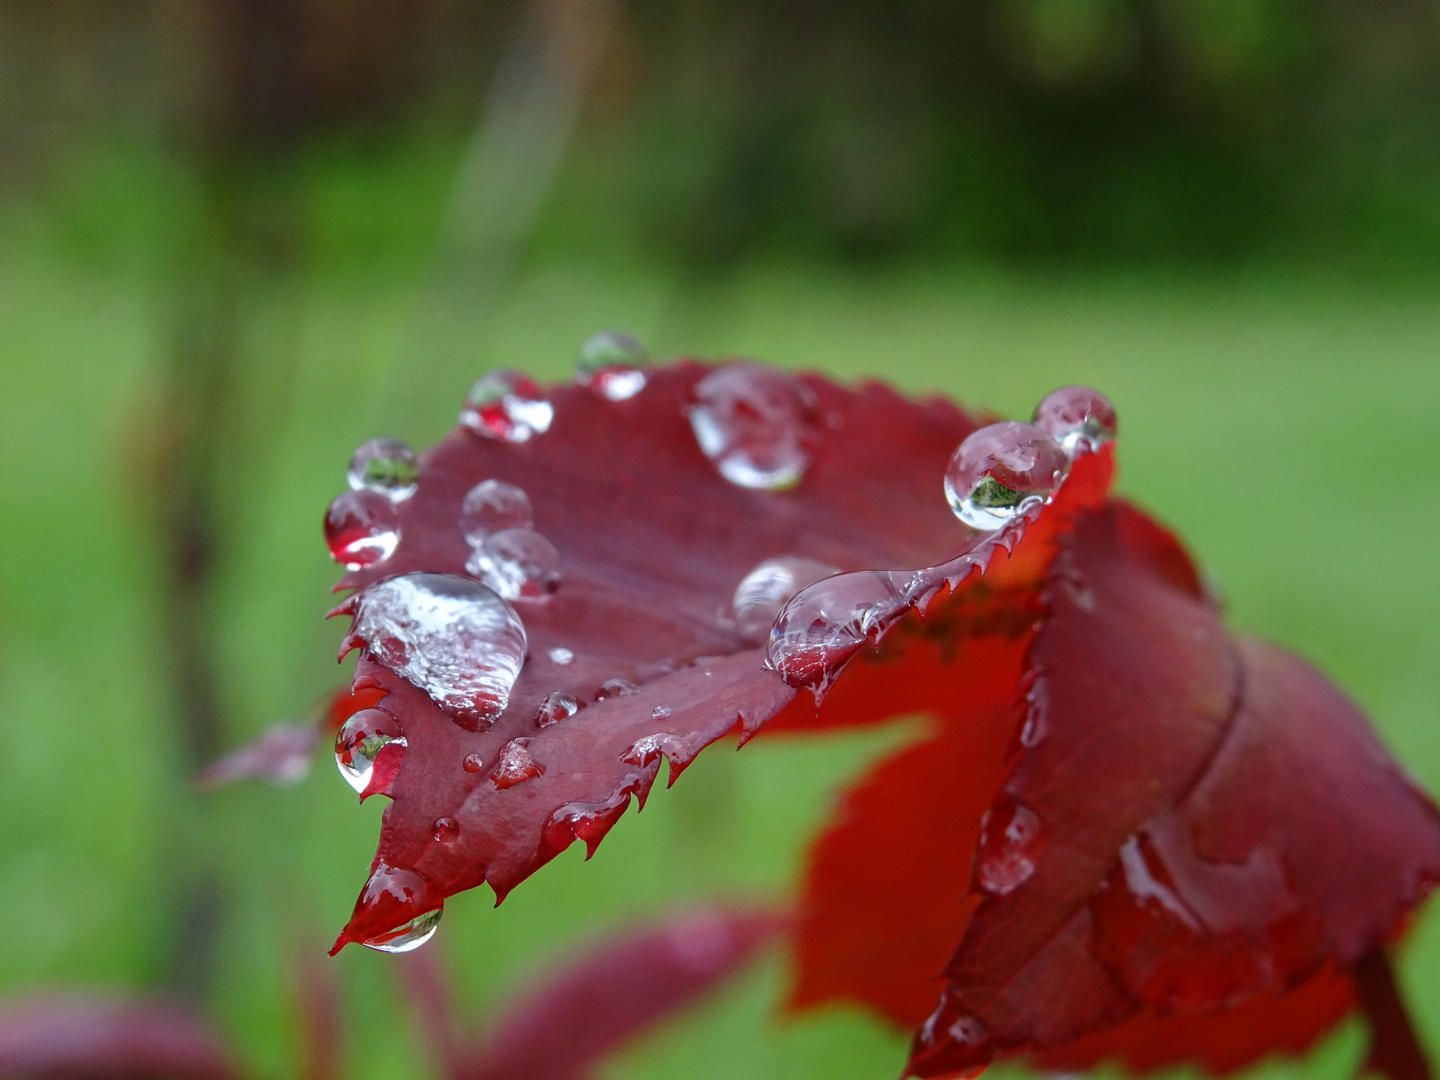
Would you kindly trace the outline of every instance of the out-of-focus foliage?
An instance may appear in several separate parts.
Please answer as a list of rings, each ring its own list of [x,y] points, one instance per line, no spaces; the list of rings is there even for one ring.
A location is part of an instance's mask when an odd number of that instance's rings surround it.
[[[604,9],[598,70],[588,86],[584,123],[541,234],[573,235],[578,221],[599,240],[646,245],[701,269],[722,267],[758,250],[866,257],[918,252],[1011,258],[1232,258],[1275,249],[1440,252],[1440,13],[1421,0],[964,0],[727,2],[635,0]],[[47,157],[61,128],[186,132],[189,138],[274,152],[319,134],[365,131],[372,141],[413,140],[418,129],[456,157],[508,36],[526,11],[516,3],[378,0],[191,0],[3,0],[0,4],[0,116],[11,174]]]

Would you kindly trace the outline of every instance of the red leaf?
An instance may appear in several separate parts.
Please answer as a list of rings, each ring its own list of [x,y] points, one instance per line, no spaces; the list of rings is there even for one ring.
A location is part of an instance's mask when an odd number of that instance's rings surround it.
[[[96,995],[71,994],[13,1000],[0,1006],[0,1075],[79,1080],[225,1080],[240,1076],[223,1047],[203,1022],[176,1006],[165,1003],[115,999]]]
[[[1379,748],[1360,714],[1314,670],[1271,647],[1230,640],[1174,539],[1131,508],[1118,504],[1082,519],[1046,572],[1045,619],[1008,700],[1027,703],[1026,737],[1009,744],[1020,710],[1006,711],[998,659],[973,669],[957,663],[948,681],[977,703],[939,711],[948,721],[939,736],[877,770],[849,800],[853,814],[817,845],[805,908],[799,1003],[837,996],[859,999],[904,1022],[917,1019],[919,994],[875,982],[876,955],[911,955],[913,975],[961,930],[961,945],[943,971],[949,982],[917,1038],[911,1070],[922,1077],[972,1071],[999,1052],[1055,1047],[1047,1062],[1081,1066],[1112,1054],[1146,1067],[1194,1059],[1218,1069],[1238,1066],[1271,1049],[1300,1049],[1333,1024],[1351,1000],[1345,969],[1388,939],[1440,873],[1440,829],[1434,809]],[[844,927],[861,919],[874,928],[863,950],[845,939]],[[881,846],[894,835],[911,837],[906,849]],[[971,891],[962,906],[955,882],[969,877]],[[878,874],[870,864],[884,853],[895,857]],[[981,826],[976,812],[1000,786]]]
[[[482,437],[462,427],[422,458],[418,492],[399,504],[399,544],[389,559],[348,576],[342,584],[359,588],[410,571],[462,575],[470,549],[458,523],[463,499],[478,482],[496,479],[528,491],[536,527],[559,551],[564,581],[546,602],[517,600],[529,649],[505,707],[490,724],[484,708],[442,704],[375,658],[378,649],[395,668],[409,663],[366,608],[389,593],[364,594],[346,606],[361,632],[346,644],[365,644],[356,679],[387,692],[379,707],[397,718],[404,733],[403,763],[392,779],[379,783],[379,760],[368,790],[390,796],[372,877],[337,945],[370,939],[442,904],[444,897],[488,881],[499,898],[578,837],[592,851],[635,796],[643,802],[665,757],[673,780],[702,748],[734,729],[746,738],[790,702],[796,692],[765,666],[765,652],[728,614],[735,586],[761,561],[791,554],[847,571],[934,567],[976,546],[974,535],[957,524],[940,492],[947,459],[974,425],[954,407],[939,401],[910,402],[873,383],[851,391],[809,375],[794,385],[809,409],[801,443],[810,462],[802,483],[788,491],[755,491],[726,480],[701,450],[686,415],[698,381],[713,369],[689,362],[651,371],[649,385],[630,401],[608,401],[589,388],[564,387],[549,394],[555,413],[549,430],[520,443]],[[1003,531],[947,573],[956,580],[993,555],[1033,585],[1043,564],[1046,512],[1036,527],[1038,539],[1003,557],[1021,529]],[[1066,489],[1104,493],[1109,457],[1092,454]],[[557,693],[572,697],[580,712],[555,705]],[[814,709],[808,698],[787,715]]]

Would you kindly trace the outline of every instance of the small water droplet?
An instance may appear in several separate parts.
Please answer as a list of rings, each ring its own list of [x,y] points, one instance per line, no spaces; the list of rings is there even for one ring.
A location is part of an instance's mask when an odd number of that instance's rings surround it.
[[[1026,807],[1005,799],[987,812],[982,820],[975,875],[979,887],[993,895],[1004,896],[1018,888],[1033,875],[1041,852],[1043,831],[1040,819]]]
[[[649,352],[643,344],[631,335],[618,331],[605,331],[588,338],[580,349],[576,363],[576,380],[580,385],[591,387],[609,400],[616,401],[629,399],[642,390],[648,381],[644,369],[650,361]]]
[[[957,517],[973,528],[986,531],[999,529],[1030,509],[1044,503],[1059,487],[1069,470],[1070,459],[1056,440],[1034,425],[1007,421],[980,428],[965,439],[951,457],[944,478],[945,495]]]
[[[395,929],[368,939],[363,942],[366,947],[379,951],[390,953],[405,953],[421,947],[434,936],[443,915],[443,908],[436,908],[418,915],[410,921]]]
[[[563,576],[558,552],[542,534],[531,528],[508,528],[489,535],[472,553],[465,565],[466,570],[506,600],[515,601],[545,601],[558,588]]]
[[[468,579],[452,575],[414,573],[390,578],[368,587],[355,597],[355,618],[349,641],[363,642],[377,661],[408,679],[465,726],[487,726],[504,709],[525,657],[527,641],[524,625],[512,607],[489,588]]]
[[[560,666],[567,666],[573,662],[574,658],[574,654],[572,650],[562,647],[556,647],[549,650],[549,657],[552,662]]]
[[[456,840],[459,834],[459,827],[456,821],[449,817],[441,817],[434,822],[432,836],[434,841],[440,843],[450,843]]]
[[[627,696],[638,692],[639,688],[634,682],[621,678],[613,678],[603,682],[598,693],[601,698],[610,697]]]
[[[792,686],[806,686],[823,693],[831,680],[873,632],[878,633],[908,608],[890,573],[863,571],[830,576],[801,590],[787,602],[771,629],[767,663]]]
[[[390,712],[379,708],[368,708],[354,714],[340,727],[335,740],[335,755],[338,768],[342,776],[357,792],[363,792],[370,783],[376,758],[383,747],[392,743],[404,748],[407,744],[399,722]]]
[[[498,790],[504,790],[522,782],[538,777],[544,773],[544,767],[536,762],[528,749],[531,740],[527,738],[516,738],[506,744],[490,777]]]
[[[751,640],[762,641],[767,639],[772,623],[787,601],[800,590],[822,579],[838,573],[837,568],[815,560],[791,555],[762,561],[741,580],[733,595],[732,608],[738,629]]]
[[[1025,695],[1026,713],[1019,737],[1022,747],[1029,749],[1040,745],[1049,734],[1049,694],[1048,681],[1041,676],[1034,679]]]
[[[529,498],[521,488],[495,479],[488,479],[472,487],[462,501],[459,523],[462,532],[471,547],[481,545],[490,534],[506,529],[530,527],[533,523],[533,515]]]
[[[651,714],[653,719],[659,720],[667,718],[671,716],[673,711],[670,707],[661,705],[653,708]]]
[[[495,370],[484,375],[471,387],[459,420],[478,434],[514,443],[521,443],[548,430],[553,418],[554,410],[550,402],[545,400],[537,383],[524,373],[507,370]]]
[[[694,388],[696,403],[689,411],[689,418],[699,446],[727,480],[743,487],[765,490],[781,490],[796,485],[811,461],[804,444],[810,430],[809,417],[814,404],[812,391],[796,378],[761,364],[744,362],[727,365],[706,376]]]
[[[351,571],[362,569],[388,559],[398,545],[400,537],[398,515],[392,501],[384,495],[369,490],[345,491],[331,502],[324,519],[324,535],[333,559]]]
[[[384,495],[394,502],[404,501],[416,492],[420,472],[418,458],[412,449],[404,442],[393,438],[377,437],[364,442],[353,454],[347,472],[348,483],[352,490],[370,490]]]
[[[1096,390],[1082,386],[1067,386],[1056,390],[1047,395],[1035,409],[1034,424],[1055,439],[1069,455],[1092,452],[1115,439],[1118,427],[1115,409],[1107,397]]]
[[[537,725],[543,727],[575,715],[580,709],[579,703],[573,694],[562,691],[555,691],[548,695],[540,705],[536,717]]]
[[[961,1005],[957,994],[947,988],[935,1009],[922,1025],[916,1036],[915,1043],[916,1057],[938,1049],[942,1056],[946,1053],[948,1039],[967,1050],[979,1050],[989,1039],[989,1032],[981,1020]]]
[[[482,757],[477,753],[470,753],[464,758],[462,764],[464,771],[471,773],[479,773],[484,767],[484,763]]]

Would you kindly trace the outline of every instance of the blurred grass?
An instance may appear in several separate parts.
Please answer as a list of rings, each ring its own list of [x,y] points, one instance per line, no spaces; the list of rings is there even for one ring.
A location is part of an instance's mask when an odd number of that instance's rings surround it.
[[[910,392],[936,389],[1017,417],[1056,384],[1088,381],[1112,395],[1122,416],[1122,489],[1178,528],[1227,597],[1236,626],[1283,641],[1319,663],[1368,708],[1389,745],[1431,791],[1440,789],[1440,630],[1434,549],[1440,517],[1440,280],[1360,281],[1273,267],[1216,275],[1062,274],[1032,277],[939,267],[859,273],[814,266],[756,266],[727,280],[688,280],[634,258],[546,254],[487,312],[433,302],[416,245],[389,260],[386,238],[352,225],[385,201],[360,182],[310,219],[354,258],[321,259],[268,283],[253,300],[241,357],[258,378],[252,447],[235,462],[220,605],[235,742],[307,706],[342,679],[330,660],[340,633],[321,621],[336,574],[319,538],[319,520],[358,441],[383,432],[426,446],[451,426],[467,384],[484,368],[504,364],[563,379],[577,343],[598,327],[625,326],[663,353],[748,354],[853,378],[877,373]],[[296,789],[243,788],[196,803],[177,774],[153,593],[156,554],[146,533],[144,455],[170,330],[168,230],[189,212],[183,185],[170,187],[174,212],[124,224],[125,192],[100,198],[80,185],[61,212],[8,219],[0,252],[0,455],[12,465],[0,487],[0,695],[4,705],[6,779],[1,790],[0,991],[51,983],[147,984],[161,971],[175,882],[166,860],[184,829],[201,828],[224,865],[229,906],[217,1007],[221,1021],[264,1075],[286,1074],[294,1040],[294,949],[319,949],[345,919],[372,854],[380,807],[360,807],[324,762]],[[475,1014],[579,936],[689,896],[784,893],[836,787],[894,740],[884,735],[713,749],[640,817],[629,816],[588,865],[574,848],[492,912],[488,891],[453,899],[438,939]],[[845,1009],[786,1023],[769,1019],[784,976],[773,962],[616,1062],[612,1077],[867,1077],[895,1075],[906,1040]],[[416,1075],[414,1032],[395,1002],[389,959],[352,948],[331,965],[345,987],[348,1060],[355,1076]],[[1417,928],[1403,970],[1430,1045],[1440,1047],[1440,916],[1431,911]],[[1336,1078],[1353,1068],[1360,1041],[1349,1031],[1293,1073]],[[146,173],[116,182],[165,191],[170,181]],[[415,230],[413,203],[392,214],[397,234]],[[389,190],[432,174],[396,165]]]

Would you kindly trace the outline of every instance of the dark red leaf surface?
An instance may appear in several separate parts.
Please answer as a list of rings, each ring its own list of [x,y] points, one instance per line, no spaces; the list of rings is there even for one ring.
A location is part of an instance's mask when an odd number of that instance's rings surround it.
[[[187,1011],[169,1003],[125,1000],[97,995],[69,994],[29,997],[0,1004],[0,1076],[84,1080],[231,1080],[239,1075],[224,1048],[206,1024]]]
[[[1054,1048],[1042,1059],[1048,1067],[1082,1068],[1111,1056],[1143,1069],[1193,1060],[1223,1072],[1273,1050],[1302,1050],[1344,1014],[1354,997],[1347,970],[1397,933],[1402,918],[1440,874],[1440,830],[1434,809],[1378,746],[1359,712],[1313,669],[1272,647],[1229,639],[1174,538],[1122,503],[1083,517],[1046,572],[1045,621],[1024,655],[1001,637],[962,638],[945,683],[976,701],[973,710],[937,695],[931,709],[941,728],[933,740],[902,752],[862,781],[813,855],[799,941],[798,1005],[838,997],[862,1001],[902,1023],[922,1023],[910,1068],[924,1076],[973,1071],[999,1052]],[[883,970],[904,957],[905,979]]]
[[[462,497],[481,480],[500,479],[528,491],[538,528],[559,550],[565,578],[544,604],[518,602],[530,649],[503,715],[488,730],[468,731],[412,684],[366,655],[358,661],[356,685],[384,692],[380,707],[399,717],[407,742],[397,774],[381,784],[379,760],[369,790],[390,796],[371,879],[338,943],[363,941],[442,903],[445,896],[488,882],[500,897],[578,837],[592,850],[635,796],[643,802],[665,757],[672,779],[702,748],[733,729],[747,736],[791,702],[796,692],[764,667],[764,650],[738,632],[725,614],[736,584],[761,561],[783,555],[807,556],[844,571],[935,566],[974,543],[947,506],[940,487],[947,459],[974,424],[948,402],[911,402],[874,383],[851,390],[805,375],[814,413],[804,442],[811,462],[800,485],[788,491],[754,491],[724,480],[698,447],[686,415],[694,384],[712,368],[685,362],[652,371],[648,387],[631,401],[611,402],[582,387],[553,389],[554,419],[549,431],[520,444],[481,437],[462,427],[422,457],[418,493],[400,505],[400,546],[386,562],[348,576],[341,585],[359,588],[384,577],[415,571],[461,574],[469,550],[458,525]],[[535,719],[542,703],[554,690],[573,694],[583,706],[577,715],[541,727]],[[1098,455],[1091,480],[1069,483],[1077,490],[1102,490],[1109,474]],[[535,767],[519,783],[507,762],[521,753]],[[619,679],[635,688],[607,695],[604,684]],[[562,665],[549,656],[558,647],[574,658]],[[791,712],[814,711],[808,695]],[[1025,570],[1034,579],[1044,560]]]

